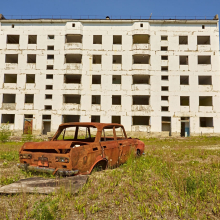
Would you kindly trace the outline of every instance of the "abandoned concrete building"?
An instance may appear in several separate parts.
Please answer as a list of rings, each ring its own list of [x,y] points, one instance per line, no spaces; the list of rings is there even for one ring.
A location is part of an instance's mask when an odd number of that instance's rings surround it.
[[[1,18],[0,25],[0,119],[2,124],[9,122],[10,129],[21,134],[31,130],[35,134],[45,134],[56,131],[59,124],[65,122],[90,122],[122,123],[127,131],[138,132],[154,135],[162,135],[183,136],[207,134],[220,135],[220,79],[219,56],[219,36],[218,19],[202,20],[114,20],[107,19],[81,20],[48,19],[28,20],[10,20]]]

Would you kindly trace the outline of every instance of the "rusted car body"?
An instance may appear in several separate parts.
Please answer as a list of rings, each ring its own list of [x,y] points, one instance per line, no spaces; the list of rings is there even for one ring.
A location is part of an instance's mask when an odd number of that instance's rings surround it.
[[[67,123],[61,124],[53,137],[50,141],[38,142],[26,142],[21,148],[19,152],[20,163],[18,165],[19,168],[32,171],[47,172],[55,174],[66,175],[90,174],[94,167],[100,167],[104,170],[107,166],[112,167],[116,167],[126,162],[132,150],[139,155],[142,155],[144,151],[144,143],[137,139],[129,138],[128,139],[124,128],[122,125],[114,123],[90,123],[77,122],[73,123]]]

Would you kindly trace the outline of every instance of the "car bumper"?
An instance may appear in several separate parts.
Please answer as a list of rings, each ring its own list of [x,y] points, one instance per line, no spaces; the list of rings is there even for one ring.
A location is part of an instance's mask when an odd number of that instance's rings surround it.
[[[55,173],[61,175],[70,176],[78,174],[79,171],[77,170],[73,170],[57,169],[57,170],[53,168],[44,167],[32,166],[28,164],[23,164],[19,163],[18,165],[17,163],[18,168],[19,168],[26,171],[31,171],[44,173],[55,174]]]

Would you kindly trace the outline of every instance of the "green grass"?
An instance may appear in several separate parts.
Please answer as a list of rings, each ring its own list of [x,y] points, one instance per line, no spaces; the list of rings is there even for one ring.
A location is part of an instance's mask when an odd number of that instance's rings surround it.
[[[131,155],[127,163],[115,169],[110,169],[99,172],[93,172],[87,183],[80,191],[77,195],[72,195],[62,189],[57,193],[49,195],[27,194],[20,194],[11,196],[4,195],[0,195],[0,219],[91,219],[220,219],[220,137],[192,137],[183,139],[182,138],[176,139],[172,138],[162,139],[151,138],[142,140],[146,143],[145,156],[137,158]],[[0,173],[1,177],[0,184],[4,185],[14,181],[18,178],[25,177],[25,174],[16,168],[11,169],[15,163],[11,158],[16,158],[16,150],[18,150],[21,144],[7,143],[0,146]],[[11,150],[13,156],[1,156],[4,155],[10,155]]]

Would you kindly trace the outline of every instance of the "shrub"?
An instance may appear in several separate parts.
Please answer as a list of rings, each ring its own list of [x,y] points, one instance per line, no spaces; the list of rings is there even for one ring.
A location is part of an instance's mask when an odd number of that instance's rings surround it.
[[[11,136],[11,130],[10,132],[8,123],[6,124],[2,124],[0,127],[0,141],[4,143],[4,142],[8,141],[10,136]]]

